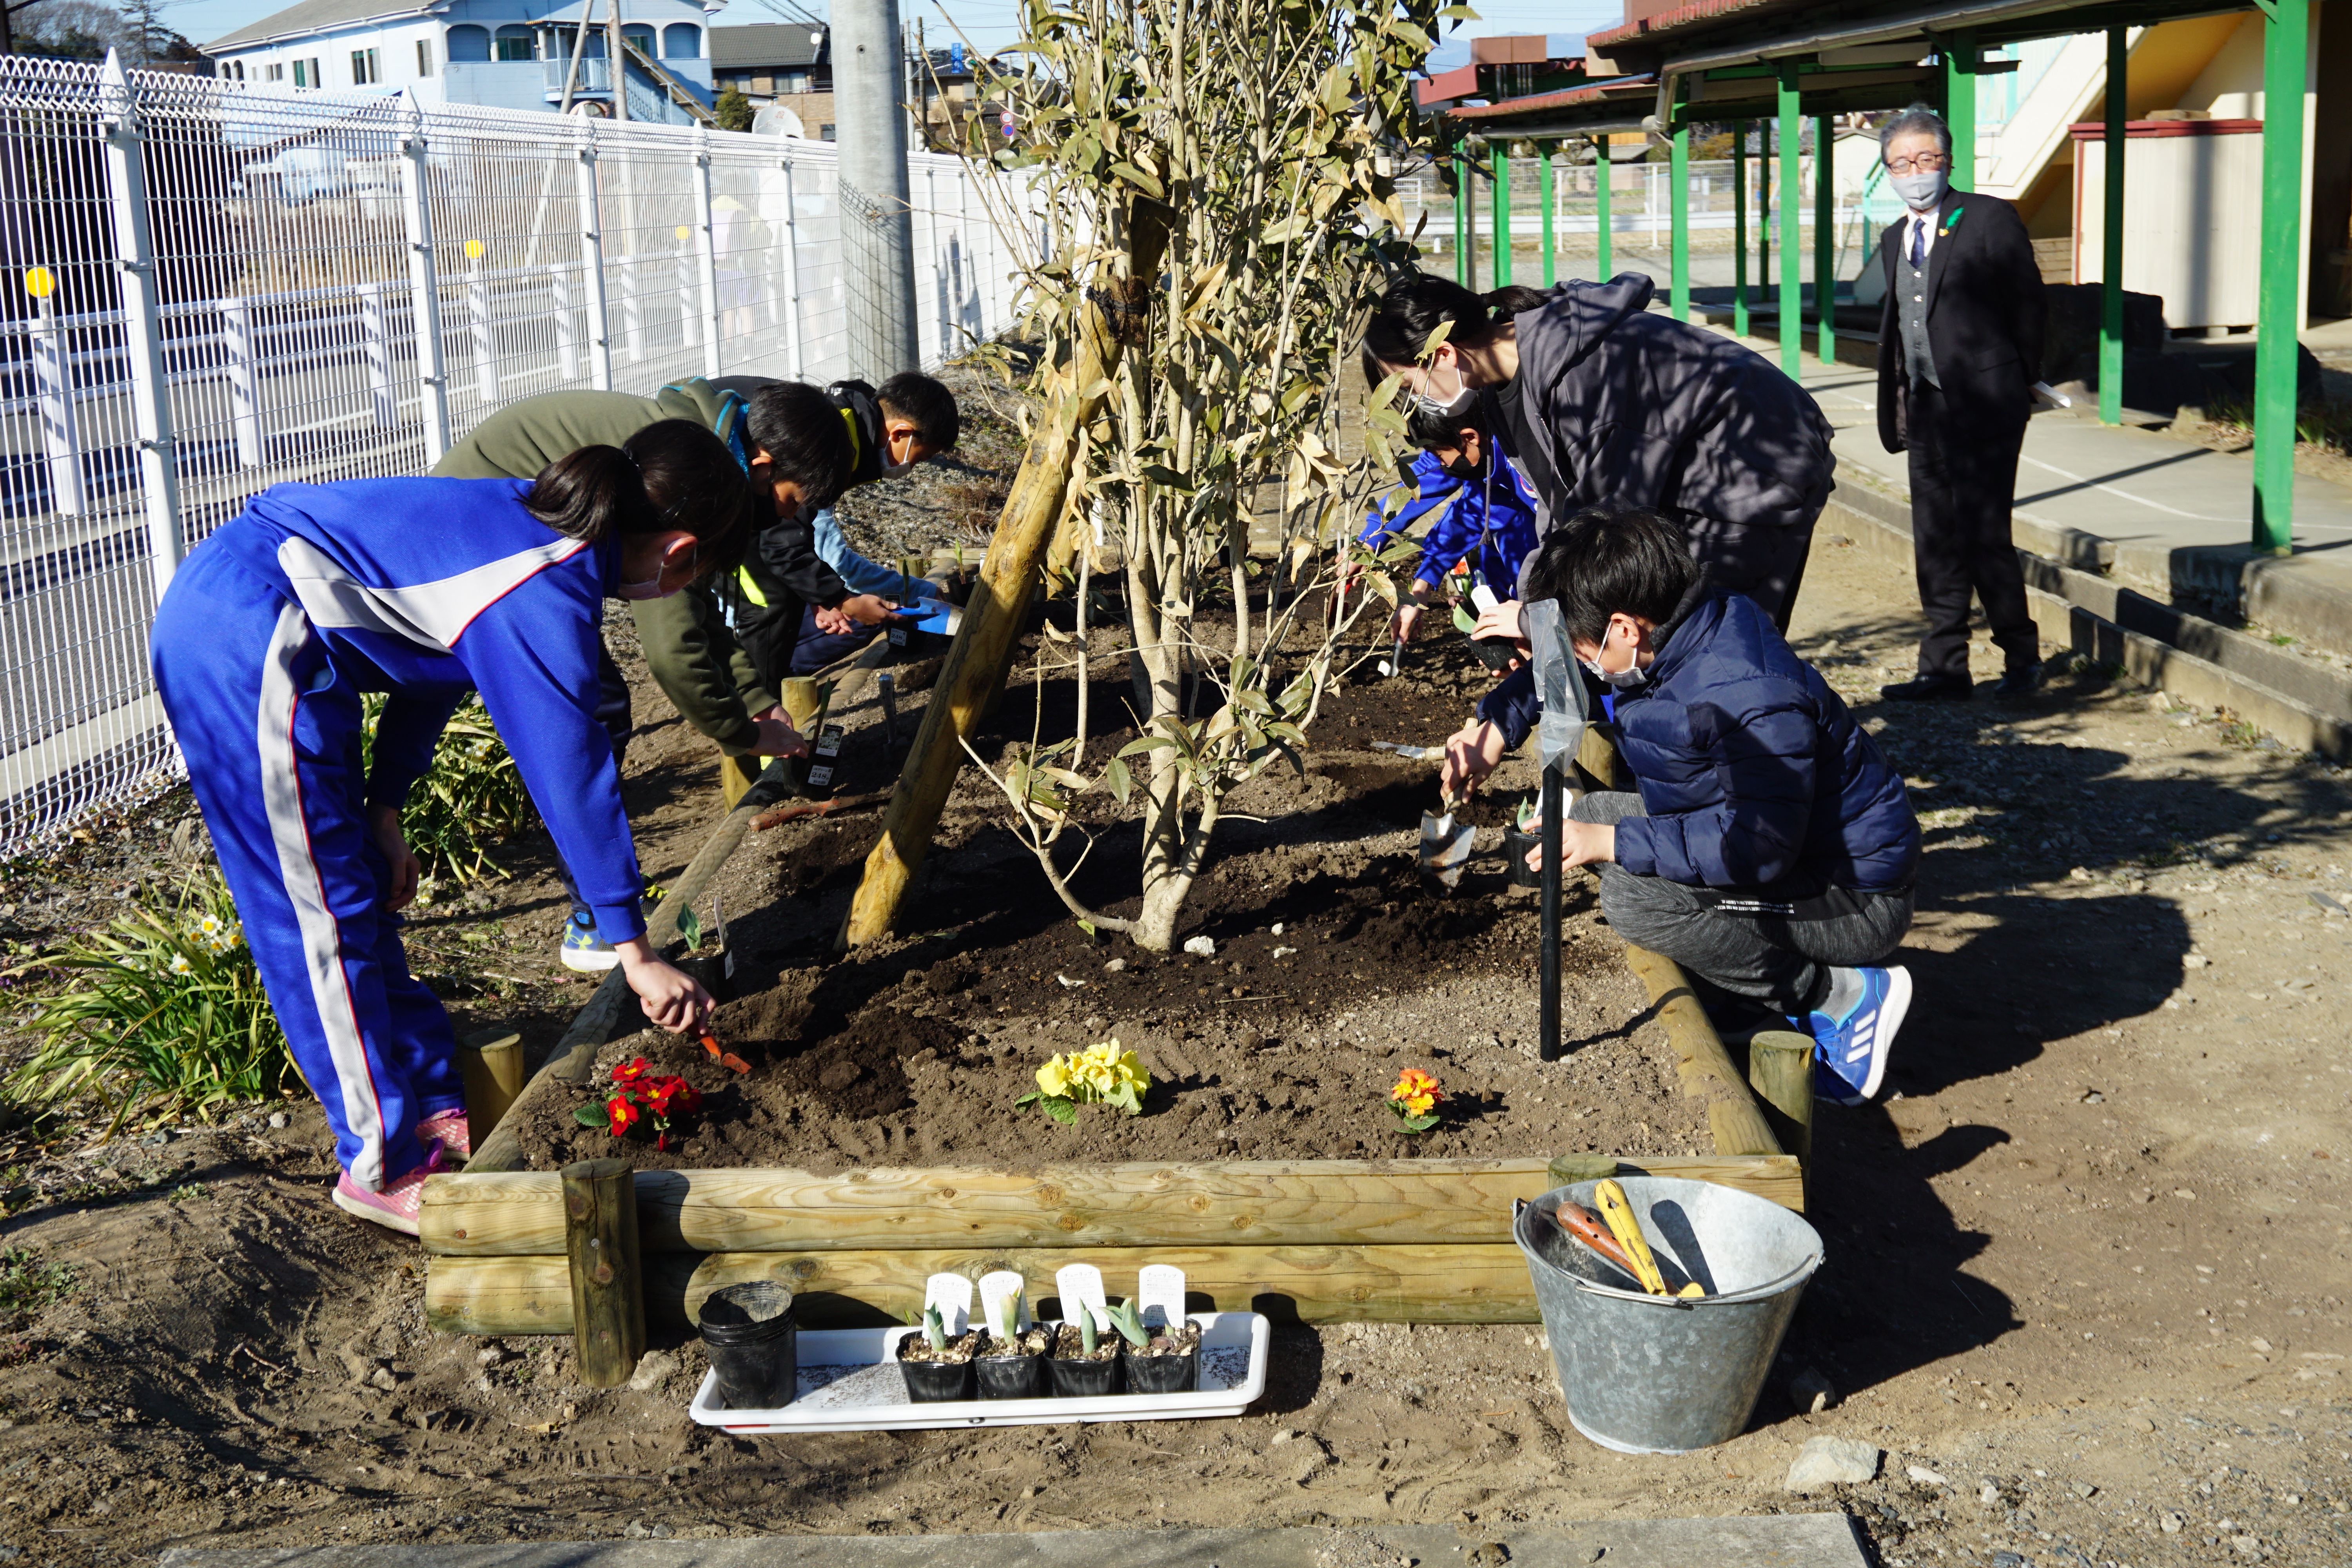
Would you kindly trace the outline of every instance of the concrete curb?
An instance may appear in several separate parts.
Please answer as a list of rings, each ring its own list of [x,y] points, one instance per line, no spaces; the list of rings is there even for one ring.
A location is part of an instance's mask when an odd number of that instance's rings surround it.
[[[1475,1557],[1477,1566],[1503,1560],[1521,1568],[1724,1568],[1727,1564],[1772,1564],[1774,1568],[1866,1568],[1867,1560],[1845,1515],[1826,1512],[1737,1518],[1588,1522],[1537,1530],[1476,1527],[1465,1533],[1445,1526],[1069,1531],[1010,1534],[877,1536],[776,1536],[702,1541],[618,1541],[465,1545],[381,1544],[257,1550],[173,1549],[163,1553],[160,1568],[1330,1568],[1334,1564],[1420,1563],[1422,1568],[1473,1568],[1475,1552],[1493,1542],[1504,1550]]]
[[[2222,626],[2095,574],[2101,540],[2069,531],[2050,531],[2020,520],[2015,532],[2031,544],[2019,547],[2034,617],[2045,639],[2100,661],[2118,665],[2141,683],[2206,708],[2225,709],[2295,751],[2315,752],[2340,763],[2352,760],[2352,673],[2290,655],[2259,637]],[[1907,502],[1857,483],[1843,478],[1823,514],[1823,523],[1843,530],[1875,558],[1907,572],[1914,566]],[[2352,596],[2344,608],[2352,618]]]

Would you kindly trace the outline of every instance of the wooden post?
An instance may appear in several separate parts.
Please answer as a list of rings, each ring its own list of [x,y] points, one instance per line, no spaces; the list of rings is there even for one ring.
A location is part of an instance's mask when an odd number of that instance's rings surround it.
[[[1125,348],[1141,343],[1172,213],[1164,205],[1139,201],[1129,212],[1128,253],[1122,266],[1108,260],[1097,269],[1066,376],[1027,450],[982,566],[980,579],[947,657],[840,936],[843,949],[872,942],[891,931],[962,762],[961,738],[971,734],[1006,668],[1047,546],[1063,515],[1082,429],[1099,415]]]
[[[1766,1030],[1754,1035],[1748,1047],[1748,1080],[1761,1102],[1762,1113],[1784,1152],[1796,1155],[1809,1174],[1813,1107],[1813,1040],[1792,1031]]]
[[[494,1130],[520,1092],[525,1080],[523,1051],[520,1035],[509,1029],[495,1028],[470,1033],[460,1044],[459,1064],[470,1136],[478,1142]]]
[[[792,677],[782,680],[780,702],[793,727],[807,735],[819,712],[818,682],[814,677]]]
[[[646,1319],[633,1172],[626,1160],[604,1159],[573,1163],[561,1171],[575,1348],[583,1383],[593,1387],[617,1387],[630,1378],[646,1347]]]

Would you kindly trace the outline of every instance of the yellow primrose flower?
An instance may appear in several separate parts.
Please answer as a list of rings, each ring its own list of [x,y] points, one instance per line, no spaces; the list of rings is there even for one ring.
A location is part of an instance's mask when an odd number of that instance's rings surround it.
[[[1035,1079],[1041,1092],[1050,1098],[1063,1098],[1068,1096],[1071,1087],[1069,1065],[1066,1057],[1056,1054],[1036,1070]]]

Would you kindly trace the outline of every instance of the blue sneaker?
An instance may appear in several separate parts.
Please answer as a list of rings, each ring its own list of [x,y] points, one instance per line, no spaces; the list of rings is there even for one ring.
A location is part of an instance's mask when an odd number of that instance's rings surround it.
[[[1816,1040],[1816,1097],[1853,1107],[1873,1099],[1882,1086],[1893,1042],[1904,1020],[1912,997],[1912,981],[1905,967],[1860,969],[1864,994],[1842,1018],[1814,1011],[1805,1021],[1804,1031]]]
[[[617,951],[599,937],[592,916],[575,912],[567,922],[560,952],[560,960],[563,966],[575,972],[594,973],[607,972],[618,963]]]

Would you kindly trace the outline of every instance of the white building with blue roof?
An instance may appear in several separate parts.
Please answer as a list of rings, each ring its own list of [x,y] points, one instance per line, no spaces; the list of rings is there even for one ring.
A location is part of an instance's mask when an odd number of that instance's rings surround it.
[[[612,79],[606,49],[611,6],[620,5],[629,119],[688,123],[705,117],[713,100],[709,27],[726,0],[305,0],[200,47],[223,78],[291,90],[415,90],[423,100],[555,112],[569,96],[576,112],[612,114]]]

